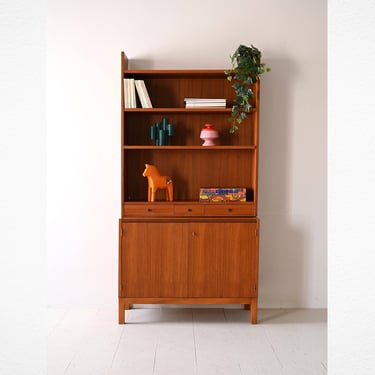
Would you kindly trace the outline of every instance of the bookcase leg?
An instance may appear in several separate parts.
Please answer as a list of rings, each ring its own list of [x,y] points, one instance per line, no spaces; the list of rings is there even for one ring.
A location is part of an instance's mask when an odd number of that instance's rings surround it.
[[[253,324],[257,324],[257,298],[253,298],[251,301],[250,316],[250,323]]]
[[[125,324],[125,304],[122,299],[119,299],[119,304],[118,309],[119,307],[118,315],[118,323],[121,324]]]

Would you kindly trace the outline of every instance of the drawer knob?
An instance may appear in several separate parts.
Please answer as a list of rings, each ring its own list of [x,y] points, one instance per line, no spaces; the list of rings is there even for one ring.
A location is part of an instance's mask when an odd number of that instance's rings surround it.
[[[190,208],[187,209],[188,212],[192,212],[192,209]]]
[[[148,212],[152,212],[152,209],[150,208],[147,209]]]
[[[196,237],[197,236],[197,232],[192,231],[194,232],[192,232],[192,237]]]
[[[232,208],[228,208],[228,212],[232,212],[234,210]]]

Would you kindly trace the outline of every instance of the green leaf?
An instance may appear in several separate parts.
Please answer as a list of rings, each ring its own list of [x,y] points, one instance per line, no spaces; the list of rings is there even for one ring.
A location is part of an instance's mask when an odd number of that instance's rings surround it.
[[[241,112],[240,115],[241,123],[247,116],[245,112]]]
[[[229,131],[232,135],[234,133],[238,130],[238,126],[237,125],[233,125],[230,129]]]
[[[252,89],[252,85],[255,84],[260,75],[271,70],[266,64],[261,62],[262,55],[260,50],[253,45],[248,46],[240,44],[231,57],[232,71],[226,70],[224,71],[227,76],[228,81],[234,81],[232,87],[235,92],[235,106],[233,104],[231,116],[229,120],[232,124],[230,131],[231,134],[238,130],[238,125],[246,118],[246,114],[250,111],[252,107],[248,100],[255,98]]]

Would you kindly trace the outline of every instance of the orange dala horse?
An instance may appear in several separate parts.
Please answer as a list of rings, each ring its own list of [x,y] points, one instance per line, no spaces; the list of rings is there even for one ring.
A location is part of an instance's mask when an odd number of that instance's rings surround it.
[[[159,189],[166,189],[166,201],[173,201],[173,184],[172,179],[168,176],[161,176],[157,168],[153,165],[145,164],[145,169],[142,176],[147,177],[148,181],[148,202],[154,202],[155,200],[156,191]]]

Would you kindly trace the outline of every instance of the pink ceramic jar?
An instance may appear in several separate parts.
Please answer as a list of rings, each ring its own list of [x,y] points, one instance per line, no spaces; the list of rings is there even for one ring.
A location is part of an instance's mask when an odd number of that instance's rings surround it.
[[[215,139],[219,138],[218,137],[218,133],[213,127],[215,126],[211,124],[205,124],[205,127],[201,129],[200,135],[200,139],[201,139],[205,142],[201,145],[204,146],[215,146]]]

